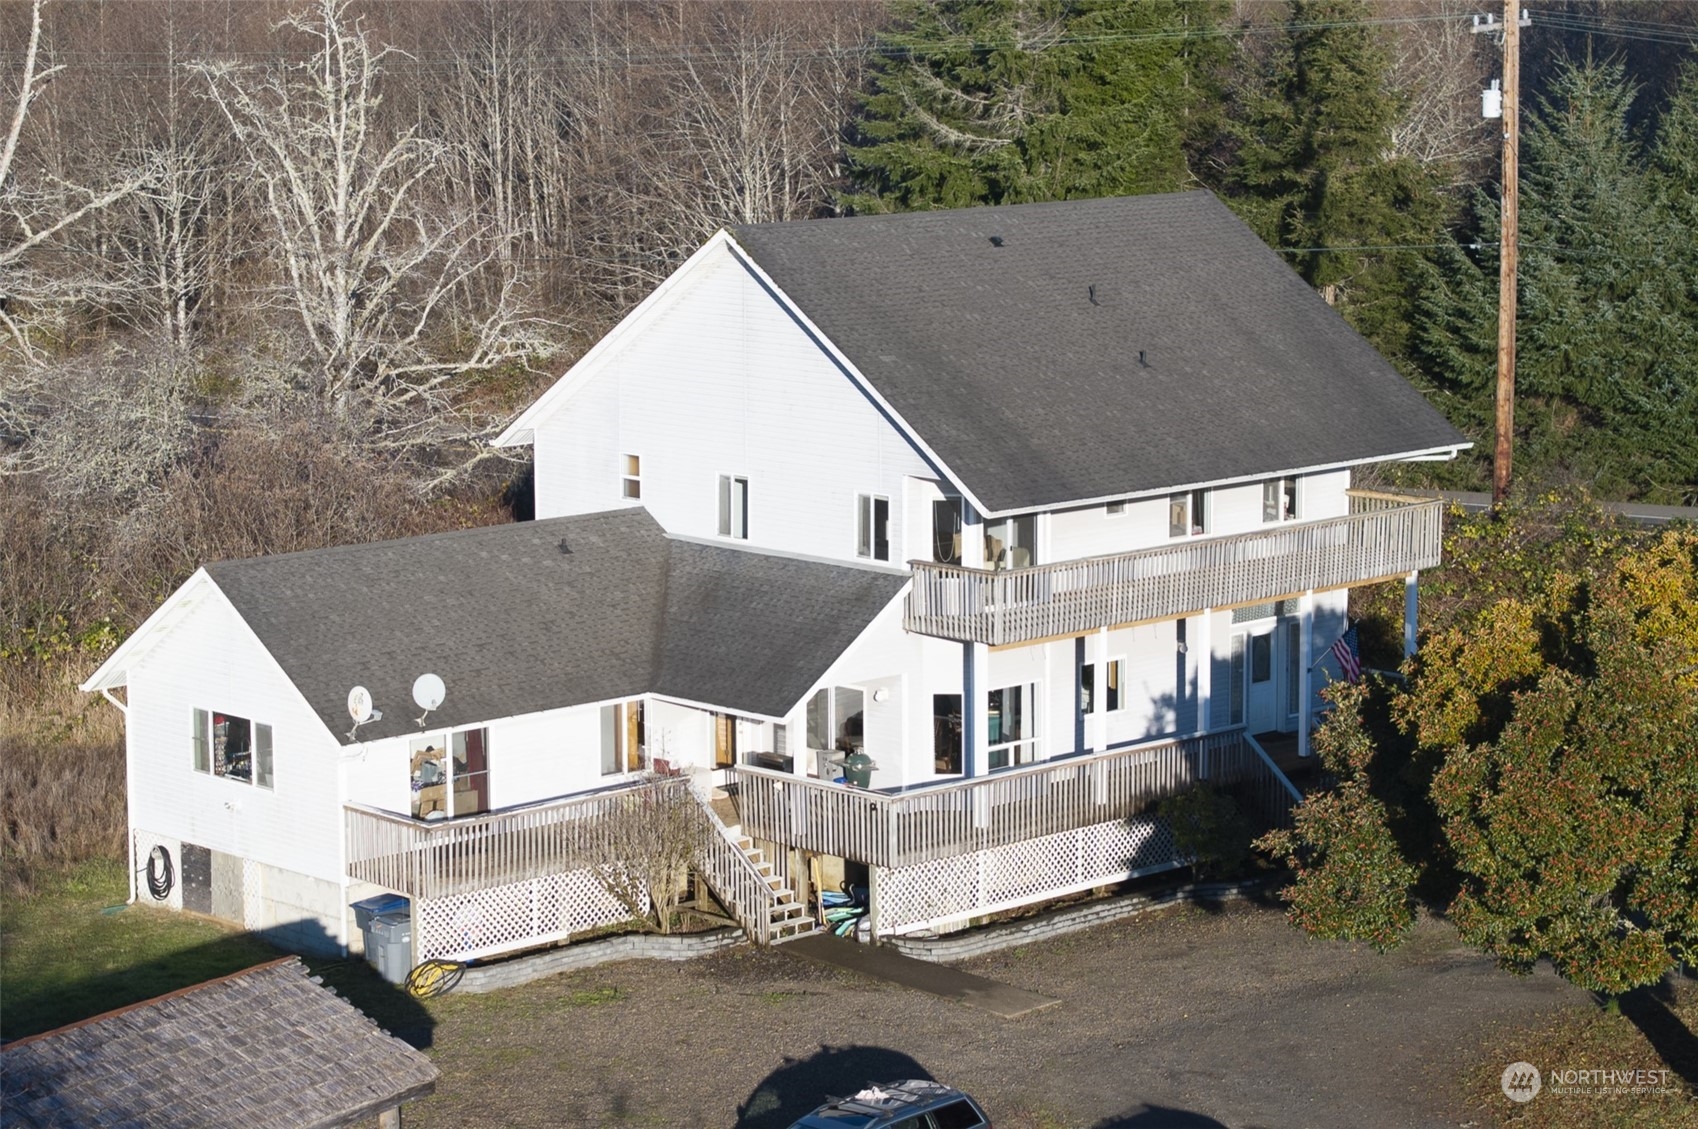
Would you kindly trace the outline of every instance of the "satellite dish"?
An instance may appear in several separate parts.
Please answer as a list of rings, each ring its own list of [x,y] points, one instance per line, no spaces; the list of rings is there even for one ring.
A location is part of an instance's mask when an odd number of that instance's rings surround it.
[[[415,703],[424,711],[417,720],[417,724],[422,728],[429,713],[441,705],[445,697],[445,686],[442,679],[434,673],[427,673],[418,677],[413,684],[412,693]]]
[[[440,677],[431,672],[418,677],[413,684],[412,693],[415,703],[422,709],[428,712],[439,707],[445,698],[445,684]]]
[[[372,698],[368,689],[362,686],[355,686],[350,690],[347,701],[348,712],[356,725],[362,724],[372,719],[373,707]]]

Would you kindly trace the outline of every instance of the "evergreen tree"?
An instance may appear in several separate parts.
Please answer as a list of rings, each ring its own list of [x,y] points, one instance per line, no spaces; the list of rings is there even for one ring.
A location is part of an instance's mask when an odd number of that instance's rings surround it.
[[[1408,281],[1422,245],[1431,244],[1445,211],[1432,176],[1410,157],[1393,157],[1392,133],[1402,108],[1389,83],[1390,55],[1365,0],[1289,0],[1289,18],[1258,75],[1241,96],[1233,128],[1239,150],[1223,185],[1234,208],[1274,247],[1299,248],[1288,260],[1388,356],[1404,354],[1413,293]]]
[[[1039,201],[1176,190],[1187,181],[1186,145],[1208,128],[1206,108],[1225,49],[1222,39],[1207,34],[1220,9],[1215,0],[1159,0],[1131,5],[1107,0],[907,0],[895,9],[895,29],[882,37],[867,96],[847,149],[854,191],[844,201],[860,212]]]
[[[1564,63],[1526,123],[1522,182],[1516,377],[1517,469],[1539,477],[1557,470],[1589,480],[1604,497],[1639,496],[1675,501],[1698,494],[1698,249],[1693,232],[1694,84],[1687,83],[1666,115],[1653,162],[1626,126],[1635,91],[1618,64]],[[1483,195],[1474,203],[1480,231],[1478,250],[1447,246],[1424,273],[1415,349],[1420,366],[1454,421],[1482,442],[1491,432],[1497,308],[1498,202]]]

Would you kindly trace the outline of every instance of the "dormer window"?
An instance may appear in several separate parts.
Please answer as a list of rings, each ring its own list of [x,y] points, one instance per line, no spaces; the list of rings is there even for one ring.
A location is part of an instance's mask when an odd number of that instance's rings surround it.
[[[1170,537],[1198,536],[1208,532],[1208,490],[1193,490],[1185,493],[1170,495],[1169,502],[1170,513],[1169,530]]]
[[[1295,475],[1263,481],[1263,506],[1262,519],[1264,523],[1294,520],[1299,516],[1298,499],[1298,480]]]
[[[621,480],[622,498],[629,500],[636,500],[641,498],[641,471],[640,456],[628,454],[623,456],[623,472]]]

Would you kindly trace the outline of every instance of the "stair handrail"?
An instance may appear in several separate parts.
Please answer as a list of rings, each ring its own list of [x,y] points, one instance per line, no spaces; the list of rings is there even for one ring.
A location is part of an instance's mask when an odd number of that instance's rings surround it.
[[[776,893],[704,797],[692,790],[701,819],[697,866],[698,872],[732,913],[751,940],[762,946],[771,944],[773,937],[773,917],[778,904]]]

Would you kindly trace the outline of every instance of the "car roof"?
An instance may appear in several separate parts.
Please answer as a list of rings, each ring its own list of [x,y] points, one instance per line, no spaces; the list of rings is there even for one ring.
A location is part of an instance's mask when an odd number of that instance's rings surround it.
[[[869,1086],[848,1097],[831,1099],[797,1123],[791,1129],[856,1129],[877,1124],[889,1118],[910,1116],[928,1109],[942,1101],[966,1098],[962,1091],[931,1080],[910,1079]]]

